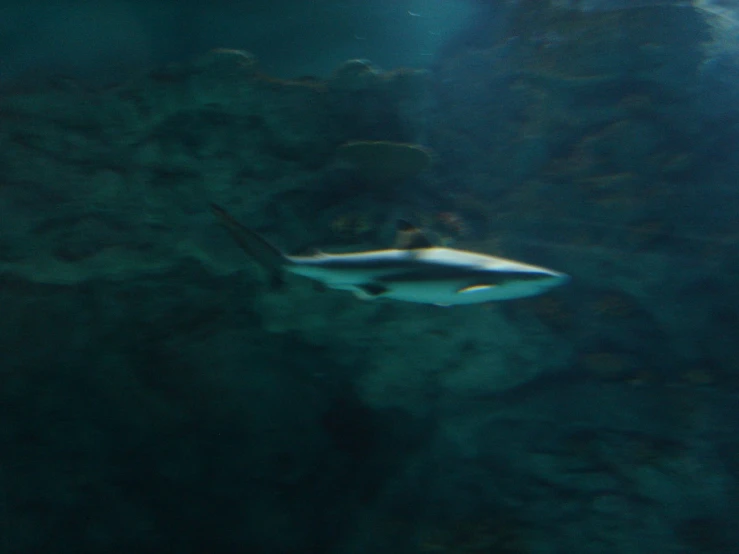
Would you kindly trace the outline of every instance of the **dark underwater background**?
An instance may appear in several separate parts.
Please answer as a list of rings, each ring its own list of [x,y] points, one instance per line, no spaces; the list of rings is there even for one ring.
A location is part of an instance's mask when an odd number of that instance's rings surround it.
[[[0,5],[0,554],[171,553],[330,554],[710,554],[739,552],[739,55],[736,4],[727,1],[529,0],[447,0],[187,2],[32,0]],[[317,246],[333,252],[382,248],[392,243],[396,218],[406,218],[428,229],[440,243],[550,267],[572,275],[571,283],[535,298],[448,308],[399,302],[361,301],[344,291],[319,291],[298,276],[276,291],[208,212],[213,201],[290,253]],[[348,164],[340,152],[352,140],[371,145],[363,159]]]

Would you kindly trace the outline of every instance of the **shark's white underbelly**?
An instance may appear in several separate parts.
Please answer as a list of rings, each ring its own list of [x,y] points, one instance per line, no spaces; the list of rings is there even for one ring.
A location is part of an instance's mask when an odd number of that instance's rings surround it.
[[[448,283],[411,284],[396,283],[381,297],[412,302],[431,304],[446,306],[472,304],[512,299],[535,295],[545,291],[548,287],[537,286],[533,283],[515,283],[495,286],[477,287],[470,290],[460,292],[460,286],[452,286]]]
[[[479,287],[463,290],[468,286],[474,284],[457,281],[389,281],[379,270],[375,277],[366,273],[361,276],[351,272],[334,271],[330,272],[314,267],[290,268],[291,272],[314,279],[333,289],[350,291],[360,298],[371,300],[376,299],[389,299],[446,306],[470,304],[512,299],[536,295],[544,292],[555,285],[540,281],[519,281],[493,286]],[[367,291],[365,287],[369,283],[387,288],[383,292],[376,294]]]

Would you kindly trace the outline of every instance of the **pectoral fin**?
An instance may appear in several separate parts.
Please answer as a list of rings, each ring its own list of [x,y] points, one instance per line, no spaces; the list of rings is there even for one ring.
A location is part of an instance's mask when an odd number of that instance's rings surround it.
[[[386,293],[389,289],[385,286],[381,284],[375,283],[365,283],[367,284],[358,285],[357,287],[360,292],[360,295],[365,298],[376,298]]]
[[[464,287],[457,290],[457,294],[464,294],[471,293],[480,292],[494,288],[497,285],[487,284],[479,284],[477,285],[473,285]]]

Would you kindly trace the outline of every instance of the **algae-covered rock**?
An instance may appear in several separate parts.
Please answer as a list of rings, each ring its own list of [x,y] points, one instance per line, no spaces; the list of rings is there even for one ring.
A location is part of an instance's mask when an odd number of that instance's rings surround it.
[[[378,84],[382,81],[383,72],[370,61],[363,59],[353,59],[345,62],[339,66],[329,80],[329,86],[337,90],[344,91],[359,91],[376,88]]]
[[[426,170],[431,166],[433,159],[431,150],[421,145],[386,141],[351,141],[340,146],[337,150],[337,155],[340,160],[349,164],[359,177],[370,184],[377,184],[398,183],[414,177]]]
[[[365,60],[350,60],[328,79],[272,79],[248,53],[222,50],[150,73],[96,92],[72,84],[0,97],[0,211],[0,432],[7,447],[0,452],[1,545],[15,552],[201,551],[440,552],[516,551],[586,553],[724,551],[738,540],[728,515],[735,513],[737,360],[733,330],[737,321],[735,164],[736,110],[698,99],[706,74],[728,76],[704,58],[705,19],[695,10],[662,6],[621,11],[586,9],[595,3],[507,2],[510,27],[479,20],[482,36],[466,35],[442,54],[432,71],[382,71]],[[214,200],[286,252],[315,247],[342,251],[386,247],[393,214],[454,225],[454,246],[562,269],[575,277],[570,285],[538,299],[454,308],[359,300],[345,291],[319,291],[297,276],[275,291],[207,212]],[[353,186],[358,182],[404,184],[405,199],[361,196]],[[336,172],[337,158],[354,172]]]

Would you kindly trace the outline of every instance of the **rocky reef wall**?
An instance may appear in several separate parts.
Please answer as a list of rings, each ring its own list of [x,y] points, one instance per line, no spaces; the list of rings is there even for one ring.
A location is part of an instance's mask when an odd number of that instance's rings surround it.
[[[580,553],[725,552],[738,540],[730,521],[737,511],[737,371],[735,339],[739,310],[736,288],[737,126],[735,63],[704,11],[662,5],[622,11],[574,10],[559,3],[520,2],[479,21],[445,50],[432,71],[381,71],[365,60],[347,61],[328,80],[269,78],[248,53],[221,50],[102,91],[68,82],[0,97],[0,307],[0,431],[7,446],[0,453],[0,549],[9,552],[305,552]],[[542,298],[452,309],[356,300],[343,292],[317,292],[305,280],[291,280],[285,290],[273,291],[208,213],[208,202],[217,202],[288,251],[315,246],[370,248],[389,242],[395,216],[413,217],[456,245],[553,267],[574,275],[573,284]],[[424,144],[435,152],[431,170],[403,180],[376,183],[340,162],[340,146],[356,140]],[[390,177],[397,158],[376,160]]]

